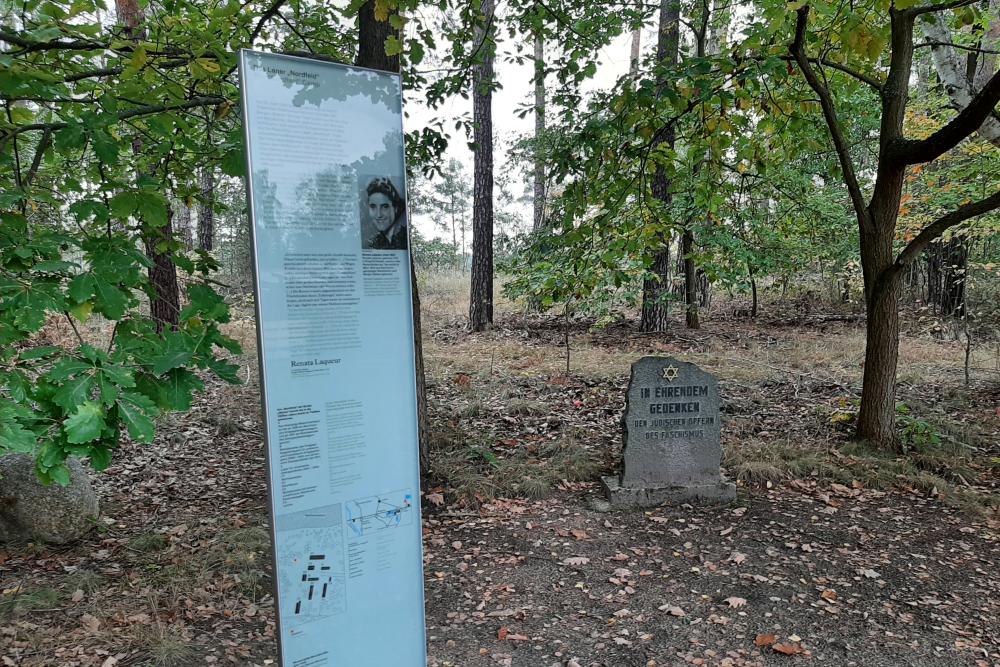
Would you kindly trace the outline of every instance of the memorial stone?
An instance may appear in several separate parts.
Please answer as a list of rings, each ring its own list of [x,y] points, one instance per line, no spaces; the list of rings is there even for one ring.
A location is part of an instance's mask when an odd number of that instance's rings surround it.
[[[632,364],[624,417],[623,469],[620,475],[602,478],[605,492],[612,505],[650,506],[668,502],[709,504],[730,502],[735,499],[735,486],[724,479],[720,473],[721,450],[720,400],[716,378],[693,364],[663,357],[645,357]]]

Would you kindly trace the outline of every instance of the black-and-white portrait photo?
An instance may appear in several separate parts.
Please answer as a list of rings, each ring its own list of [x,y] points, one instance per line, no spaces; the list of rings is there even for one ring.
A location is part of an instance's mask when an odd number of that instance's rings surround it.
[[[362,247],[367,249],[384,250],[407,250],[406,210],[405,201],[400,192],[402,188],[397,186],[392,178],[384,176],[361,176],[359,180],[361,185],[360,215]]]

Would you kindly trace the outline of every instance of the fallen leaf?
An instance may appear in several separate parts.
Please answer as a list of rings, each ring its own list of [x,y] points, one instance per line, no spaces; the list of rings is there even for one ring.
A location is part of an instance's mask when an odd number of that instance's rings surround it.
[[[440,493],[433,492],[425,495],[427,501],[436,506],[440,506],[444,504],[444,496]]]
[[[81,617],[81,624],[90,632],[95,633],[99,630],[101,623],[99,619],[92,615],[84,613]]]
[[[671,616],[682,617],[686,615],[683,609],[677,606],[672,605],[668,604],[665,604],[658,607],[659,610],[668,612]]]
[[[591,561],[588,557],[580,556],[572,556],[574,557],[569,557],[563,560],[561,564],[566,566],[573,567],[577,567],[582,566],[587,564]]]
[[[740,597],[732,596],[723,601],[728,604],[730,608],[737,608],[746,605],[747,601],[746,599]]]
[[[837,600],[838,595],[833,589],[827,589],[821,592],[821,597],[826,600],[833,601]]]
[[[497,634],[498,640],[502,641],[506,639],[509,633],[509,630],[507,626],[501,626],[498,630]]]
[[[796,655],[801,654],[804,652],[801,646],[796,644],[782,643],[777,643],[772,646],[772,649],[776,652],[785,655]]]
[[[755,645],[759,647],[771,646],[777,642],[777,635],[768,633],[766,634],[758,634],[754,641]]]
[[[78,589],[74,591],[71,597],[71,601],[75,603],[82,601],[86,595],[82,589]]]

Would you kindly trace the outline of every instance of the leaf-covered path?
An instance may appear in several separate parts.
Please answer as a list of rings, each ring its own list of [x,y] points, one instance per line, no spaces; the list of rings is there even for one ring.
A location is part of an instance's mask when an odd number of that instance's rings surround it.
[[[805,474],[800,479],[741,489],[737,504],[724,508],[660,508],[647,512],[606,512],[593,482],[561,483],[543,500],[489,499],[475,507],[445,484],[425,505],[426,600],[430,666],[616,667],[654,665],[992,665],[1000,662],[1000,522],[945,505],[935,493],[873,490],[862,484],[837,484]],[[74,547],[10,549],[0,553],[0,655],[4,666],[274,665],[274,619],[265,513],[264,461],[256,389],[252,382],[239,388],[213,383],[189,416],[166,422],[155,444],[126,446],[106,473],[96,477],[104,503],[100,529]],[[476,433],[500,461],[524,449],[525,465],[547,465],[536,456],[572,428],[579,445],[602,451],[605,462],[613,458],[624,375],[601,360],[602,376],[573,380],[510,372],[513,364],[532,364],[532,345],[519,342],[508,356],[490,352],[503,344],[502,331],[483,341],[460,336],[431,351],[436,426],[457,425]],[[818,418],[808,402],[831,403],[841,389],[810,367],[793,384],[745,382],[729,368],[720,371],[729,393],[728,447],[774,439],[760,419],[761,392],[781,407],[798,439],[813,437],[827,417]],[[490,362],[490,379],[442,362],[445,353],[462,363]],[[535,346],[541,362],[559,353],[544,342]]]

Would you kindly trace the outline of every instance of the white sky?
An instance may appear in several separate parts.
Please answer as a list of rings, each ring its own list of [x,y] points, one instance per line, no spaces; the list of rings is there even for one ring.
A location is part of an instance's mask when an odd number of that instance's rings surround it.
[[[492,104],[494,131],[494,173],[499,175],[508,161],[503,149],[513,137],[534,132],[534,116],[531,112],[521,119],[516,114],[518,108],[534,101],[533,66],[530,60],[520,65],[507,61],[513,51],[501,42],[495,69],[501,88],[494,92]],[[595,77],[584,86],[584,93],[609,88],[617,79],[628,71],[631,45],[631,33],[626,33],[600,52],[600,63]],[[409,116],[404,121],[405,129],[412,130],[422,127],[435,118],[451,119],[463,115],[471,117],[472,99],[453,98],[436,110],[429,110],[423,101],[413,96],[404,100],[404,107]],[[455,132],[453,123],[445,122],[445,128],[453,132],[444,159],[455,158],[464,164],[471,180],[472,176],[473,156],[467,145],[468,141],[464,134]],[[412,221],[424,237],[450,240],[450,234],[438,229],[427,216],[416,216]],[[652,43],[655,32],[647,27],[642,36],[643,53]],[[532,215],[530,201],[521,213],[525,223],[530,226]],[[514,182],[510,191],[516,196],[520,195],[521,184]],[[549,85],[554,85],[554,77],[549,77]],[[532,189],[529,181],[526,188]]]

